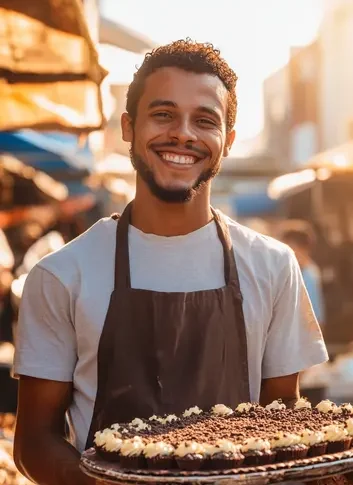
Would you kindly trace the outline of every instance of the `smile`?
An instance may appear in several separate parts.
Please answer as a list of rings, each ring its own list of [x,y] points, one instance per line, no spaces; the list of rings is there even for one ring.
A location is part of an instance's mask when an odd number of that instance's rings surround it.
[[[200,160],[199,158],[195,156],[178,154],[170,152],[157,152],[160,158],[165,161],[180,165],[184,165],[189,166],[193,165]]]

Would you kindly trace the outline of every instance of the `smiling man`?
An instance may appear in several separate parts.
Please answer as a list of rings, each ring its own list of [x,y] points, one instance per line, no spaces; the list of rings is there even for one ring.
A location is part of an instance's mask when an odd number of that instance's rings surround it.
[[[213,46],[178,40],[148,54],[128,90],[126,112],[122,117],[123,140],[131,144],[131,161],[137,172],[136,197],[121,215],[103,219],[74,241],[41,261],[27,277],[20,313],[15,371],[20,378],[18,419],[15,446],[16,462],[21,471],[36,483],[45,485],[90,484],[95,483],[79,471],[79,453],[91,445],[96,430],[120,421],[181,412],[194,404],[206,409],[219,402],[234,407],[240,402],[259,401],[264,404],[278,398],[290,403],[298,397],[298,372],[327,359],[326,350],[306,292],[294,254],[288,247],[239,225],[210,206],[211,181],[220,169],[222,157],[227,156],[235,138],[236,98],[236,76]],[[71,437],[65,438],[65,412],[69,415]]]

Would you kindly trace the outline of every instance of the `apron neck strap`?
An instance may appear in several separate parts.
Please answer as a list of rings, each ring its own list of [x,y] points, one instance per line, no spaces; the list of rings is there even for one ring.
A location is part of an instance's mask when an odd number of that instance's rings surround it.
[[[129,228],[131,217],[132,201],[125,208],[121,215],[118,219],[116,237],[115,264],[115,276],[114,289],[120,289],[121,284],[126,288],[131,288],[130,264],[129,261],[129,247],[128,240]]]
[[[216,225],[217,231],[218,236],[222,244],[224,256],[224,272],[225,282],[227,286],[231,281],[235,281],[239,285],[239,280],[237,268],[235,259],[234,254],[233,245],[230,234],[228,225],[226,220],[222,213],[211,207],[212,214],[213,214]]]
[[[128,240],[129,228],[131,217],[132,201],[126,207],[121,216],[113,215],[114,219],[118,219],[116,238],[115,265],[115,278],[114,289],[121,289],[117,287],[123,284],[125,288],[131,288],[131,281],[129,257],[129,247]],[[218,236],[222,244],[224,256],[224,273],[226,286],[233,280],[239,285],[238,273],[235,260],[232,241],[230,235],[228,225],[223,215],[218,211],[211,207],[212,214],[213,214]]]

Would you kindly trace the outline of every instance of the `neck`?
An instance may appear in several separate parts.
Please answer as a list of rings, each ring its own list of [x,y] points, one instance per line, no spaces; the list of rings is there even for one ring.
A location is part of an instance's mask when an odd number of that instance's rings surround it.
[[[160,200],[153,195],[146,184],[141,180],[137,180],[136,187],[136,195],[133,203],[132,214],[132,225],[146,233],[169,237],[188,234],[208,224],[213,218],[210,206],[210,186],[208,185],[189,202],[185,203],[167,203]]]

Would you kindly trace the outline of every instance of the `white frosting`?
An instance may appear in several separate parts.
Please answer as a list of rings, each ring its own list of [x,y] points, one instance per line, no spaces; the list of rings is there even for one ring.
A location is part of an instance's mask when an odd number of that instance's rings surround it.
[[[233,410],[223,404],[216,404],[212,409],[212,413],[218,415],[229,415],[233,414]]]
[[[180,443],[178,447],[175,451],[175,455],[179,457],[183,457],[189,454],[193,455],[198,454],[203,456],[205,453],[205,449],[203,445],[194,441],[185,441],[187,442]]]
[[[251,403],[242,403],[237,406],[236,411],[240,413],[245,413],[250,411],[253,406],[253,404]]]
[[[123,441],[123,440],[113,435],[108,435],[110,436],[107,436],[105,445],[103,447],[106,451],[111,452],[118,452],[121,448]]]
[[[165,418],[154,415],[149,418],[149,421],[156,421],[162,424],[170,423],[179,419],[175,414],[171,414],[173,415],[169,415],[166,417]],[[150,427],[147,429],[151,429]]]
[[[194,414],[198,415],[202,413],[203,412],[199,407],[195,406],[184,411],[183,416],[184,417],[189,417]]]
[[[179,418],[175,415],[173,413],[172,415],[168,415],[164,420],[165,423],[170,423],[174,421],[177,421],[178,419]]]
[[[207,456],[211,456],[216,454],[220,452],[219,448],[215,445],[214,445],[207,443],[203,443],[202,445],[204,449],[204,454]]]
[[[135,438],[131,439],[124,440],[121,446],[120,451],[121,455],[126,456],[137,456],[141,455],[145,447],[145,445],[142,440],[142,439],[138,437],[133,437]]]
[[[112,425],[111,428],[112,429],[116,431],[117,431],[121,428],[120,424],[116,423]]]
[[[243,452],[247,452],[256,450],[261,451],[270,450],[271,446],[270,441],[259,438],[247,438],[242,445],[242,448],[241,448]]]
[[[343,411],[341,407],[335,405],[333,408],[333,414],[342,414]]]
[[[172,455],[174,451],[174,447],[171,445],[164,442],[158,442],[154,443],[150,443],[146,445],[143,452],[146,457],[149,458],[153,458],[157,456],[168,456]]]
[[[310,402],[305,398],[301,398],[297,400],[294,407],[295,410],[306,409],[311,409],[312,407]]]
[[[345,403],[340,406],[341,410],[347,413],[353,414],[353,408],[352,404],[348,403]]]
[[[346,420],[346,427],[347,431],[350,436],[353,436],[353,418],[350,418]]]
[[[135,426],[141,426],[139,425],[144,424],[143,420],[139,418],[136,418],[130,422],[130,425]]]
[[[293,446],[299,444],[301,440],[300,436],[295,434],[289,433],[279,432],[271,441],[271,447],[273,448],[277,448],[288,447]]]
[[[328,425],[322,429],[324,436],[325,440],[331,442],[341,441],[346,439],[348,435],[348,431],[342,426],[338,425]]]
[[[222,453],[235,453],[233,454],[240,452],[241,448],[241,446],[234,443],[228,440],[224,439],[219,439],[214,445],[206,443],[203,444],[204,450],[205,455],[210,456],[217,455],[215,454]]]
[[[151,428],[151,426],[146,423],[141,419],[140,418],[136,418],[128,424],[130,425],[128,426],[133,427],[137,431],[146,430],[146,429],[150,430]]]
[[[240,446],[226,439],[217,440],[216,445],[217,449],[218,447],[218,452],[227,453],[236,453],[240,451]]]
[[[280,401],[278,400],[276,400],[266,406],[265,409],[269,411],[274,410],[284,410],[286,409],[286,405]]]
[[[308,446],[312,446],[321,443],[325,440],[324,433],[320,431],[315,431],[307,429],[306,429],[300,434],[301,438],[301,442],[305,445]]]
[[[107,440],[108,437],[108,440],[110,436],[115,436],[115,432],[111,429],[107,428],[102,431],[97,431],[95,434],[94,439],[94,443],[99,447],[103,447],[105,444]]]
[[[334,410],[336,407],[336,406],[332,401],[328,400],[322,400],[321,402],[316,405],[316,409],[320,412],[325,413],[327,413]]]

